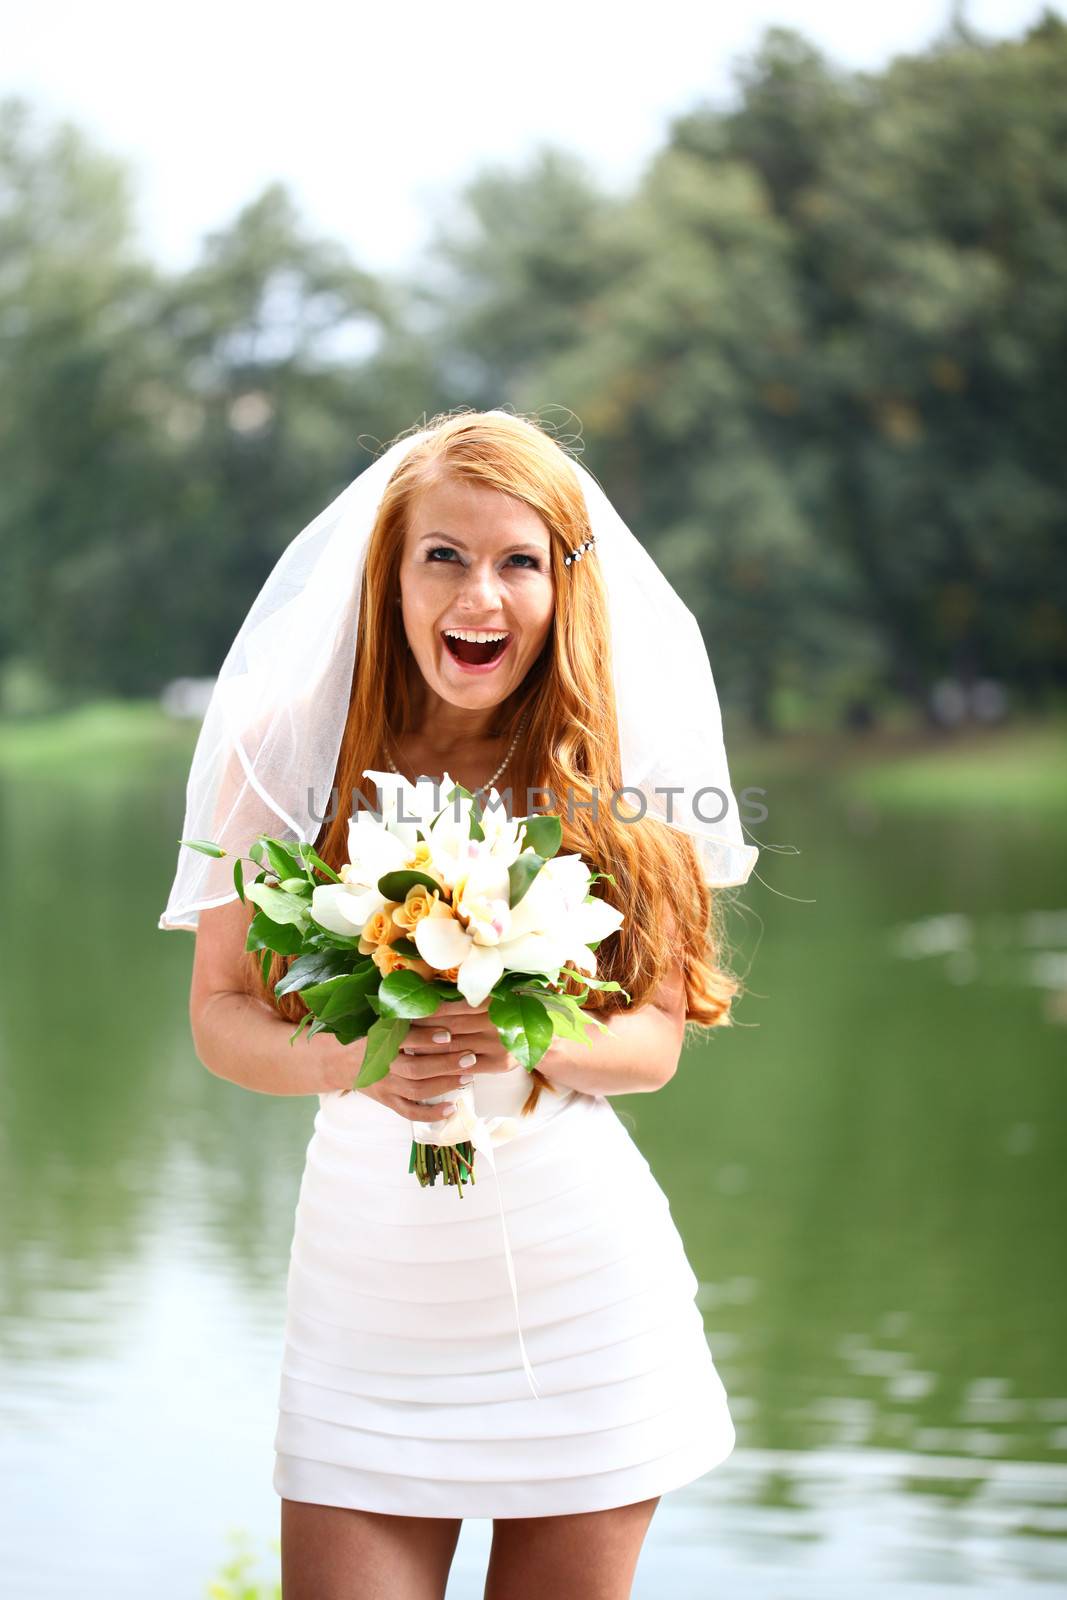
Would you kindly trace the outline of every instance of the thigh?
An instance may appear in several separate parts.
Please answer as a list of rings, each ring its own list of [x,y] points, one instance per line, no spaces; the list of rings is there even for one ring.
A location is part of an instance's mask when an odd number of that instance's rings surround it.
[[[449,1571],[461,1528],[461,1519],[395,1515],[281,1499],[281,1559],[283,1600],[443,1600]]]
[[[601,1511],[553,1516],[495,1519],[484,1600],[543,1600],[548,1590],[555,1600],[628,1600],[641,1547],[658,1502],[658,1497]]]

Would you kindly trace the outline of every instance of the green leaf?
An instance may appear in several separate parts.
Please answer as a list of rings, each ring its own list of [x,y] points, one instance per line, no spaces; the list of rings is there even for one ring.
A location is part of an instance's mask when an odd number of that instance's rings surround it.
[[[505,1047],[528,1070],[532,1069],[544,1055],[553,1037],[553,1024],[545,1005],[540,998],[513,990],[506,994],[494,994],[489,1004],[488,1015],[496,1028]]]
[[[392,941],[391,946],[397,953],[413,958],[422,959],[417,946],[412,940],[405,938],[398,938]]]
[[[269,974],[273,958],[273,953],[269,948],[264,950],[261,962],[261,975],[264,985],[269,981]]]
[[[272,921],[281,924],[304,925],[308,915],[307,905],[301,900],[279,889],[258,882],[246,888],[246,896],[270,917]]]
[[[557,814],[537,814],[527,819],[523,833],[523,843],[544,859],[549,859],[556,855],[562,843],[562,822]]]
[[[318,870],[336,884],[342,881],[338,873],[323,860],[309,843],[300,841],[295,848],[298,855],[305,865]]]
[[[375,1012],[368,1005],[362,1013],[354,1013],[350,1016],[336,1019],[325,1026],[340,1043],[347,1045],[365,1037],[375,1020]]]
[[[284,994],[299,991],[309,986],[346,973],[351,970],[351,958],[346,952],[329,949],[312,951],[300,956],[291,966],[275,988],[275,995],[279,997]]]
[[[410,1028],[410,1023],[406,1018],[390,1017],[377,1019],[367,1032],[367,1047],[358,1077],[353,1087],[360,1088],[367,1087],[387,1075],[400,1047]]]
[[[607,1026],[599,1018],[581,1009],[581,998],[539,991],[536,996],[546,1008],[552,1020],[554,1033],[590,1045],[591,1041],[586,1032],[587,1027],[595,1027],[607,1032]],[[532,993],[528,989],[519,993]]]
[[[423,1017],[433,1014],[439,1007],[439,998],[432,985],[416,973],[408,969],[399,969],[384,977],[378,991],[379,1008],[384,1016],[399,1018]]]
[[[309,923],[304,935],[304,945],[308,950],[323,949],[358,951],[361,935],[355,932],[350,936],[339,935],[323,927],[312,919]]]
[[[264,836],[259,836],[250,847],[248,853],[248,857],[258,865],[262,866],[266,846]]]
[[[440,1000],[449,1001],[464,1001],[464,996],[456,985],[444,979],[431,979],[431,986]]]
[[[371,961],[357,973],[344,973],[321,982],[309,985],[301,990],[301,997],[307,1006],[325,1022],[363,1012],[367,1007],[368,995],[378,984],[381,975]]]
[[[279,884],[279,888],[284,892],[303,897],[308,902],[313,891],[313,886],[306,877],[301,876],[283,879]]]
[[[304,947],[300,930],[293,925],[275,923],[263,911],[257,911],[250,922],[245,947],[247,951],[266,949],[284,955],[299,955]]]
[[[300,1020],[294,1032],[290,1035],[289,1042],[291,1046],[303,1031],[313,1023],[314,1019],[313,1014],[308,1011]],[[275,992],[277,995],[277,987]]]
[[[544,858],[536,852],[523,851],[509,867],[509,905],[512,909],[520,902],[545,863]]]
[[[631,996],[615,981],[600,980],[582,974],[580,980],[588,988],[606,992],[611,991],[617,991],[625,994],[629,1003]]]
[[[234,862],[233,879],[238,896],[242,904],[245,904],[245,899],[243,873],[243,866],[240,858],[236,858]]]
[[[298,876],[305,881],[298,862],[288,850],[278,842],[267,837],[264,841],[267,856],[271,869],[279,880],[290,879]]]
[[[426,873],[413,869],[400,869],[385,874],[378,881],[378,890],[386,899],[403,903],[410,888],[420,884],[431,890],[440,890],[441,886],[438,881]]]
[[[198,851],[214,858],[222,858],[228,853],[212,841],[179,839],[179,844]]]

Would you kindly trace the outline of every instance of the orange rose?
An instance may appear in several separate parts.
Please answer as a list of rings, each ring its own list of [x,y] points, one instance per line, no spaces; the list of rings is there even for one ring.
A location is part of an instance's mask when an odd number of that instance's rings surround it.
[[[431,913],[434,901],[440,898],[440,891],[436,889],[431,891],[425,885],[412,885],[408,891],[403,905],[397,905],[390,911],[395,930],[393,937],[405,936],[412,937],[416,923]]]
[[[421,959],[407,957],[394,950],[391,945],[384,943],[376,946],[372,952],[372,959],[384,977],[395,971],[405,969],[414,971],[426,980],[433,976],[433,969]]]

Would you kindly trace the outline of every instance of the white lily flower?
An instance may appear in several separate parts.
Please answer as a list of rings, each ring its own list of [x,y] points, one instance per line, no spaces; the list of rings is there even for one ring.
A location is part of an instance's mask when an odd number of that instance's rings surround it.
[[[521,852],[523,847],[519,836],[526,818],[514,818],[508,819],[498,791],[493,787],[488,793],[488,797],[480,821],[485,840],[495,858],[510,866]]]
[[[412,816],[432,815],[433,799],[427,784],[411,785],[399,775],[369,771],[364,772],[376,782],[381,793],[381,822],[371,810],[360,808],[350,820],[348,830],[348,862],[341,869],[341,883],[316,886],[312,896],[311,913],[314,920],[329,931],[346,937],[361,932],[366,922],[387,904],[377,885],[383,874],[406,868],[416,848],[418,823],[403,820]]]
[[[456,880],[453,889],[453,904],[476,942],[487,945],[498,943],[509,935],[511,916],[509,907],[510,885],[508,866],[492,854],[486,841],[474,841],[482,846],[480,852],[468,862],[466,872]]]
[[[615,931],[624,919],[623,913],[601,899],[585,900],[590,874],[579,856],[564,856],[547,861],[516,908],[509,908],[508,925],[502,936],[496,934],[497,917],[489,917],[493,937],[484,937],[484,930],[464,926],[445,906],[418,922],[414,937],[420,954],[432,967],[457,969],[457,986],[469,1005],[480,1005],[506,971],[525,971],[554,978],[568,961],[591,976],[596,974],[596,956],[587,946]],[[494,887],[487,865],[471,872],[471,905],[480,912],[488,908],[492,898],[478,899],[479,884]]]
[[[470,819],[473,802],[461,797],[455,801],[447,803],[442,812],[430,826],[427,837],[430,851],[430,870],[451,892],[460,878],[465,877],[472,863],[490,853],[486,842],[470,838]]]
[[[417,843],[417,831],[421,828],[424,833],[439,807],[437,799],[447,793],[452,786],[446,775],[441,784],[435,784],[429,777],[420,777],[414,785],[398,773],[365,769],[362,775],[371,778],[379,792],[379,809],[382,820],[381,824],[400,837],[409,845],[409,855]],[[357,816],[368,816],[374,823],[378,820],[368,811],[359,810]]]
[[[595,954],[587,946],[606,937],[621,925],[625,914],[600,897],[589,898],[590,871],[579,854],[556,856],[546,862],[519,903],[511,911],[510,941],[506,960],[512,969],[546,972],[545,964],[559,947],[564,951],[558,965],[571,961],[580,970],[594,976],[597,970]]]
[[[376,889],[359,889],[343,883],[317,885],[313,891],[311,903],[311,916],[320,926],[340,936],[351,937],[362,932],[365,923],[386,903]]]

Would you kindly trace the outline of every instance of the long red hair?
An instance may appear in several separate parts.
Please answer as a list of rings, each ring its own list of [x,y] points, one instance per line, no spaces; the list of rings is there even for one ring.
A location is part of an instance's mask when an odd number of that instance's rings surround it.
[[[509,741],[524,710],[530,712],[526,730],[501,781],[513,795],[513,814],[524,814],[526,791],[546,787],[563,811],[563,851],[581,854],[595,870],[613,874],[616,883],[598,882],[594,890],[625,911],[625,922],[597,950],[598,977],[618,981],[636,1007],[648,1000],[679,958],[684,970],[687,1022],[706,1028],[727,1024],[740,981],[718,964],[722,933],[717,908],[688,835],[651,817],[627,822],[625,805],[607,803],[622,784],[605,587],[595,555],[565,567],[564,556],[591,534],[581,486],[562,447],[539,424],[518,415],[464,411],[440,414],[427,425],[431,435],[408,451],[387,484],[368,546],[359,607],[357,645],[349,711],[334,778],[338,803],[315,845],[335,870],[347,859],[348,797],[358,788],[375,807],[378,791],[362,771],[384,769],[386,744],[413,730],[412,666],[399,606],[399,570],[410,509],[430,481],[449,474],[520,499],[539,514],[549,529],[556,609],[545,648],[523,682],[499,707],[496,732]],[[290,960],[276,955],[264,988],[257,954],[248,957],[254,987],[269,996]],[[619,993],[592,991],[584,1005],[590,1012],[623,1009],[627,1003]],[[288,1019],[296,1022],[307,1010],[297,993],[274,1002]],[[523,1112],[532,1111],[547,1080],[536,1070]],[[600,797],[597,818],[584,806],[596,792]],[[534,806],[547,810],[550,798],[534,793]]]

